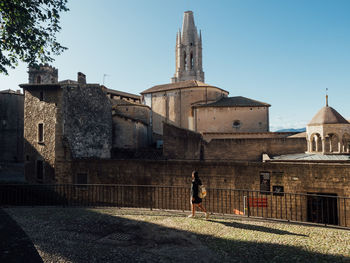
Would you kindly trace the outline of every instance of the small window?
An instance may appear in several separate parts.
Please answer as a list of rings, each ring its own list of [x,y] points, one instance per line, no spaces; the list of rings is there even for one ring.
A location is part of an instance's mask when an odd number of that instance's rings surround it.
[[[43,127],[43,123],[39,123],[38,126],[38,142],[41,143],[44,141],[44,134]]]
[[[26,155],[26,161],[30,161],[30,156],[28,155]]]
[[[241,125],[241,124],[240,120],[234,120],[232,126],[234,128],[239,129]]]
[[[37,84],[41,84],[41,76],[40,75],[36,77],[36,82]]]
[[[86,188],[86,186],[83,186],[87,184],[87,174],[85,173],[78,173],[76,176],[76,184],[81,185],[77,187],[83,188]]]
[[[261,194],[270,194],[267,192],[270,192],[270,173],[268,172],[260,172],[260,190]]]
[[[44,92],[42,91],[40,91],[39,100],[42,101],[44,100]]]
[[[42,160],[37,160],[36,165],[36,176],[38,181],[42,182],[43,180],[44,171],[43,162]]]
[[[279,186],[275,185],[274,187],[273,185],[273,195],[280,196],[284,196],[284,186]]]
[[[190,69],[193,69],[193,61],[194,63],[193,54],[191,51],[190,56]]]

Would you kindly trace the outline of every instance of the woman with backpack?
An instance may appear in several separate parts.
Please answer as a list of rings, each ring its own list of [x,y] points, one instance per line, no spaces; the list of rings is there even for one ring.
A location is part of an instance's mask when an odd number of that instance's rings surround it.
[[[194,217],[195,215],[195,210],[196,206],[200,208],[205,214],[205,218],[208,219],[209,217],[209,215],[206,210],[202,205],[202,198],[199,197],[202,183],[200,179],[199,180],[198,172],[193,170],[192,175],[191,195],[191,208],[192,214],[187,217]]]

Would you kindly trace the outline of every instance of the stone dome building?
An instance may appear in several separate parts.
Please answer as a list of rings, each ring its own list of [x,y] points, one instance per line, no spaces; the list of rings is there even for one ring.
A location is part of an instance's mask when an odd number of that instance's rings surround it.
[[[333,108],[328,106],[328,102],[326,102],[326,106],[319,110],[319,111],[312,119],[306,128],[307,134],[307,152],[311,153],[334,154],[340,154],[349,153],[350,143],[350,123],[341,115]]]

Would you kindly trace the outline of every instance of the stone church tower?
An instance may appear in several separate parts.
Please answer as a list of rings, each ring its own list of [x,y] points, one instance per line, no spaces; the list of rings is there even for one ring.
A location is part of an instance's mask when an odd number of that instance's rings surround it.
[[[40,64],[38,68],[34,67],[29,67],[29,72],[28,70],[29,76],[29,84],[50,84],[57,83],[58,81],[58,69],[55,68],[47,64]]]
[[[198,34],[198,32],[194,22],[193,11],[187,11],[184,13],[182,31],[177,32],[176,43],[176,70],[173,78],[172,79],[172,83],[188,80],[196,80],[204,82],[204,73],[202,67],[202,44],[201,33]]]

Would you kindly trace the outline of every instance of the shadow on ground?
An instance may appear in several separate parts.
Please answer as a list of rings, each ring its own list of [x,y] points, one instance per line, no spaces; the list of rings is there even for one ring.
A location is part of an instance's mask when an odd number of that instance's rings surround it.
[[[32,209],[20,208],[7,210],[25,230],[39,250],[44,261],[61,262],[168,262],[309,262],[350,262],[350,257],[343,257],[311,252],[293,246],[232,240],[170,228],[147,222],[121,217],[119,213],[117,215],[100,213],[96,210],[73,208],[64,208],[57,209],[49,207]],[[254,227],[239,223],[225,223],[227,226],[284,235],[290,235],[293,233],[258,226]],[[185,219],[190,220],[196,223],[195,219]],[[219,221],[213,220],[217,223],[223,223]]]
[[[307,235],[302,234],[298,234],[291,232],[283,230],[276,229],[262,226],[247,224],[235,222],[231,222],[216,220],[208,220],[215,223],[219,223],[229,227],[244,229],[254,231],[258,231],[262,232],[275,234],[280,235],[293,235],[297,236],[308,237]]]
[[[8,263],[13,262],[24,262],[33,263],[42,262],[42,260],[29,237],[26,234],[16,222],[6,213],[0,208],[0,262],[4,262]]]

